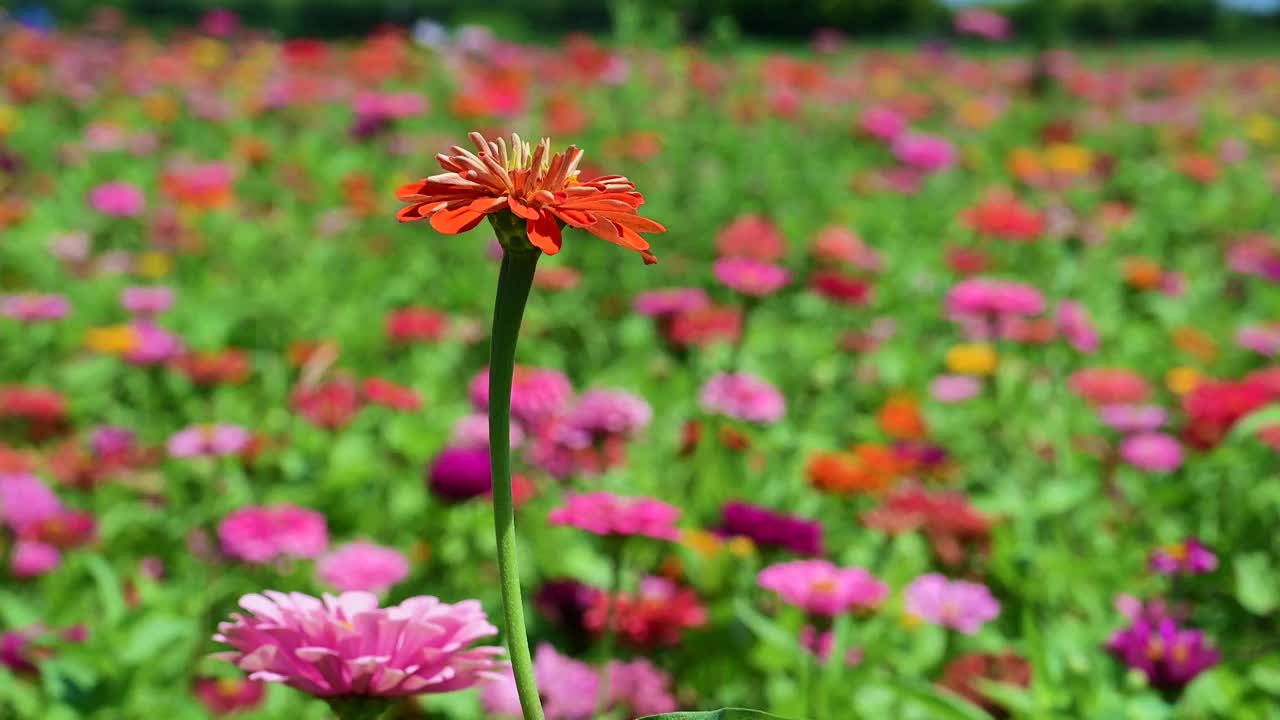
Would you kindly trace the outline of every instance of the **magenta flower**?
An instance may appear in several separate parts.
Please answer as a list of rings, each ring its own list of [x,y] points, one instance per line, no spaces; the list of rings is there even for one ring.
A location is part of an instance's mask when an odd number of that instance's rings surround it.
[[[324,553],[328,544],[327,522],[322,514],[289,504],[270,506],[247,506],[234,511],[219,524],[217,532],[223,552],[230,557],[252,564],[261,564],[288,557],[314,558]]]
[[[1217,556],[1196,538],[1192,537],[1179,542],[1160,547],[1152,555],[1149,566],[1152,571],[1166,575],[1193,574],[1206,574],[1216,570],[1218,563]]]
[[[911,617],[953,629],[969,635],[975,634],[983,625],[999,615],[1000,605],[986,586],[980,583],[958,580],[951,580],[940,574],[932,573],[917,577],[905,590],[905,611]]]
[[[784,562],[768,566],[759,573],[757,581],[760,586],[777,593],[784,602],[802,609],[811,614],[834,616],[856,609],[871,609],[879,606],[889,593],[888,586],[878,580],[864,569],[856,567],[841,568],[825,560],[812,559]]]
[[[62,513],[63,505],[57,495],[42,481],[34,475],[25,473],[11,474],[0,474],[0,521],[19,535]]]
[[[1106,645],[1108,651],[1127,666],[1142,672],[1154,687],[1171,690],[1180,690],[1203,671],[1217,664],[1219,660],[1219,652],[1209,645],[1201,631],[1179,627],[1176,621],[1158,606],[1137,609],[1129,626],[1113,634]]]
[[[65,296],[54,293],[25,293],[23,294],[0,296],[0,314],[19,321],[29,323],[58,321],[69,313],[71,305]]]
[[[349,592],[317,598],[299,593],[267,592],[242,596],[239,603],[250,615],[232,614],[230,622],[221,622],[213,639],[235,649],[219,655],[250,674],[250,680],[282,683],[320,698],[391,698],[464,689],[477,685],[500,670],[502,649],[494,646],[468,647],[476,640],[497,634],[476,599],[449,605],[432,596],[414,596],[395,606],[379,609],[377,597],[371,593]]]
[[[562,419],[563,426],[559,439],[572,447],[587,448],[598,438],[611,435],[625,437],[631,437],[644,430],[652,419],[652,409],[644,398],[628,392],[608,389],[594,389],[584,393]]]
[[[976,396],[981,392],[982,384],[978,378],[972,376],[944,374],[937,377],[930,383],[930,396],[937,401],[945,403],[959,403],[970,399]]]
[[[1077,351],[1088,354],[1096,352],[1099,346],[1100,340],[1098,333],[1087,312],[1081,304],[1073,301],[1063,301],[1058,304],[1056,319],[1058,327],[1069,344]]]
[[[431,463],[427,476],[429,486],[434,494],[443,499],[453,501],[462,501],[486,495],[492,491],[492,476],[487,447],[450,447],[441,451]]]
[[[784,397],[773,385],[751,374],[740,372],[736,373],[718,373],[707,381],[700,391],[700,404],[708,412],[721,414],[740,420],[764,424],[772,423],[781,419],[785,413],[786,406]]]
[[[911,169],[926,173],[944,171],[956,162],[956,152],[954,146],[944,137],[922,133],[909,132],[898,136],[893,142],[892,150],[896,158]]]
[[[670,288],[639,293],[634,299],[633,308],[639,314],[652,317],[667,317],[710,307],[711,301],[706,292],[699,288]]]
[[[970,278],[956,284],[948,292],[946,298],[946,310],[953,317],[965,317],[990,318],[994,316],[1034,316],[1045,310],[1045,299],[1037,288],[1022,283],[986,278]]]
[[[95,211],[112,217],[132,217],[141,214],[145,207],[145,198],[141,190],[132,184],[124,182],[109,182],[94,187],[89,194],[89,205]]]
[[[1280,323],[1247,325],[1239,328],[1235,336],[1235,343],[1241,347],[1266,356],[1272,357],[1280,353]]]
[[[1003,15],[997,12],[983,8],[967,8],[957,11],[952,22],[957,33],[968,35],[991,41],[1003,40],[1010,36],[1011,28],[1010,21]]]
[[[556,414],[567,405],[573,394],[573,388],[568,378],[558,370],[544,368],[517,366],[514,373],[511,400],[512,418],[528,427],[534,427]],[[488,393],[488,371],[484,370],[473,379],[469,390],[474,409],[478,412],[487,412],[489,402]]]
[[[864,133],[878,140],[885,142],[891,142],[898,138],[907,128],[907,121],[901,114],[894,110],[886,107],[872,107],[864,111],[860,116],[858,122],[859,129]]]
[[[151,317],[167,311],[174,303],[174,292],[171,288],[163,286],[132,286],[122,289],[120,297],[120,303],[125,310],[140,316]]]
[[[28,578],[40,576],[48,573],[57,568],[61,563],[62,558],[61,553],[57,547],[51,544],[34,540],[20,539],[14,544],[10,567],[11,574],[19,578]]]
[[[1168,434],[1157,432],[1146,432],[1127,437],[1120,446],[1119,453],[1124,461],[1137,468],[1151,472],[1169,472],[1181,467],[1183,460],[1183,451],[1177,440]]]
[[[252,439],[251,432],[240,426],[228,424],[208,424],[188,427],[172,435],[168,441],[167,448],[169,455],[176,458],[184,458],[204,456],[212,457],[236,455],[244,451],[249,445]]]
[[[114,458],[126,455],[136,447],[136,437],[132,431],[126,428],[113,426],[100,426],[92,431],[90,438],[90,446],[94,454],[100,458]]]
[[[681,514],[680,508],[649,497],[625,497],[606,492],[567,493],[564,505],[551,511],[547,520],[553,525],[569,525],[598,535],[613,536],[640,536],[668,540],[678,540],[679,532],[675,525]]]
[[[365,541],[355,541],[341,546],[316,561],[317,577],[327,584],[343,592],[360,591],[379,593],[389,589],[408,576],[410,567],[407,558],[398,550]]]
[[[821,555],[823,551],[823,528],[820,522],[803,517],[784,514],[762,506],[735,500],[725,504],[721,511],[722,523],[717,532],[722,535],[747,537],[758,547],[781,547],[799,555],[814,556]]]
[[[175,359],[184,353],[184,345],[179,337],[145,320],[137,320],[131,324],[137,345],[123,357],[129,362],[137,365],[160,365]]]
[[[538,646],[534,662],[534,674],[541,699],[546,720],[589,720],[594,712],[599,693],[600,673],[586,663],[560,654],[547,642]],[[498,717],[523,718],[513,674],[509,669],[481,686],[481,699],[487,713]]]
[[[1167,410],[1157,405],[1131,403],[1105,405],[1098,408],[1099,415],[1103,423],[1114,430],[1124,433],[1149,433],[1161,427],[1167,421]]]
[[[754,297],[761,297],[773,294],[789,283],[791,279],[791,273],[784,268],[771,263],[744,257],[722,257],[714,262],[713,271],[717,279],[724,285],[741,294]]]

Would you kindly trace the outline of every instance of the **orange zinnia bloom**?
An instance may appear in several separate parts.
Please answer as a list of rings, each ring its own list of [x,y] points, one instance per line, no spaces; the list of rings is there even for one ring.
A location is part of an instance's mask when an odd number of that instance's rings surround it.
[[[496,143],[488,141],[479,133],[473,132],[468,136],[480,151],[476,154],[454,145],[451,155],[437,154],[437,160],[446,172],[400,187],[397,198],[410,204],[396,215],[401,222],[430,218],[431,227],[444,234],[457,234],[474,228],[487,215],[506,212],[525,220],[527,236],[531,244],[551,256],[559,252],[562,244],[561,227],[565,224],[585,230],[601,238],[640,253],[648,265],[657,261],[639,232],[665,232],[663,225],[637,214],[637,208],[645,201],[632,182],[620,175],[606,175],[585,183],[578,181],[578,166],[584,151],[572,145],[564,152],[551,155],[549,137],[531,149],[513,133],[510,149],[501,137]]]

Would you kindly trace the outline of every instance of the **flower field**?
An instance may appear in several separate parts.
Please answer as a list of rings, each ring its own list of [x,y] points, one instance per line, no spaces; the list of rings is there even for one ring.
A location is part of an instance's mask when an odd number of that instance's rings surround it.
[[[108,14],[73,32],[3,28],[0,56],[0,719],[396,718],[522,718],[501,595],[520,589],[537,690],[547,720],[628,719],[683,710],[749,706],[795,720],[1036,718],[1265,720],[1280,717],[1280,410],[1280,151],[1280,67],[1272,57],[1180,49],[1030,53],[969,45],[871,49],[828,35],[787,51],[617,45],[577,35],[543,46],[513,44],[474,28],[449,34],[387,31],[353,43],[273,39],[216,12],[201,26],[159,37]],[[508,554],[493,535],[509,487],[517,530]],[[980,14],[957,29],[991,39],[1003,33]],[[517,280],[537,266],[521,324]],[[510,421],[510,441],[491,448],[490,429]],[[513,376],[500,362],[519,328]]]

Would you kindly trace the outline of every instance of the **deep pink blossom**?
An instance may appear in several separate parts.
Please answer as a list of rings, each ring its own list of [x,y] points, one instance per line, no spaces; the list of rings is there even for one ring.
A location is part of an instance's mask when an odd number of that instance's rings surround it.
[[[940,574],[933,573],[921,576],[912,581],[905,591],[905,611],[910,616],[934,624],[954,629],[966,634],[974,634],[984,625],[999,615],[1000,605],[986,586],[980,583],[961,580],[951,580]]]
[[[704,410],[745,421],[766,424],[777,422],[785,413],[786,407],[785,398],[773,385],[751,374],[740,372],[736,373],[718,373],[705,383],[699,393],[700,403]]]
[[[680,508],[652,498],[619,496],[606,492],[568,493],[564,505],[552,510],[547,519],[553,525],[569,525],[598,535],[639,536],[675,541],[680,536],[676,524],[681,514]]]
[[[270,506],[248,506],[235,511],[226,517],[218,526],[218,536],[223,552],[233,558],[253,564],[260,564],[287,557],[312,558],[322,555],[328,544],[327,522],[322,514],[289,504]]]
[[[889,594],[888,586],[878,580],[864,569],[856,567],[839,567],[826,560],[810,559],[779,563],[764,568],[757,577],[759,586],[777,593],[784,602],[814,614],[834,616],[856,609],[877,608]]]
[[[316,566],[317,576],[324,582],[340,591],[364,591],[377,593],[387,590],[407,577],[409,573],[409,560],[396,549],[379,545],[366,541],[356,541],[342,545],[317,560]]]

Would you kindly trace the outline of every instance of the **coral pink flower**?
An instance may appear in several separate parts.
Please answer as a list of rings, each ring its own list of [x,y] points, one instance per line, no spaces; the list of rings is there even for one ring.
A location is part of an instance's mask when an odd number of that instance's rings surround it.
[[[19,321],[28,323],[56,321],[65,317],[70,312],[71,304],[64,295],[50,293],[25,293],[23,294],[0,296],[0,314]]]
[[[366,379],[362,384],[362,394],[369,403],[397,410],[410,412],[420,409],[422,401],[415,389],[397,384],[385,379],[375,377]]]
[[[895,157],[905,165],[915,170],[927,173],[943,171],[952,166],[956,160],[956,152],[954,147],[946,138],[922,133],[906,133],[894,140],[892,148]]]
[[[783,395],[771,384],[753,375],[741,373],[719,373],[708,380],[703,386],[699,395],[701,405],[707,411],[750,422],[768,424],[780,420],[785,413],[786,405]]]
[[[89,193],[89,204],[92,209],[105,215],[116,217],[131,217],[141,214],[145,206],[145,198],[141,190],[131,184],[123,182],[109,182],[94,187]]]
[[[1016,242],[1030,242],[1038,239],[1045,229],[1047,222],[1044,214],[1022,204],[1015,198],[999,195],[992,195],[964,213],[963,218],[965,223],[981,234]]]
[[[735,342],[741,337],[743,322],[742,312],[737,308],[724,306],[712,306],[704,308],[678,313],[670,317],[670,321],[663,328],[664,337],[675,348],[679,350],[710,345],[717,342]]]
[[[238,604],[250,614],[231,614],[231,621],[221,623],[213,639],[235,649],[219,655],[249,673],[250,680],[282,683],[321,698],[396,697],[453,691],[474,686],[501,670],[501,648],[491,646],[469,647],[474,641],[497,634],[478,601],[468,600],[450,605],[430,596],[412,597],[395,606],[379,609],[377,597],[371,593],[351,592],[317,598],[302,594],[269,591],[243,596]]]
[[[1120,456],[1129,464],[1140,469],[1153,472],[1170,472],[1181,466],[1183,461],[1183,451],[1177,440],[1167,434],[1156,432],[1147,432],[1128,437],[1120,446]]]
[[[759,215],[748,214],[740,216],[719,231],[716,240],[716,249],[721,256],[746,258],[765,263],[775,262],[786,255],[786,240],[769,220]]]
[[[323,554],[328,544],[327,522],[322,514],[289,504],[271,506],[251,506],[238,509],[222,520],[218,527],[217,532],[223,552],[230,557],[253,564],[261,564],[288,557],[313,558]]]
[[[382,546],[366,541],[355,541],[341,546],[317,560],[316,566],[317,576],[325,583],[341,591],[364,591],[377,593],[387,590],[407,577],[409,572],[409,562],[403,554],[393,548]]]
[[[246,429],[237,425],[225,424],[191,426],[170,436],[167,447],[170,457],[183,458],[202,456],[224,456],[240,454],[249,446],[253,435]]]
[[[675,524],[682,514],[679,508],[658,500],[646,497],[625,497],[606,492],[586,493],[571,493],[566,496],[564,505],[551,511],[547,520],[553,525],[569,525],[598,535],[639,536],[675,541],[680,536]]]
[[[840,568],[826,560],[812,559],[786,562],[768,566],[759,573],[757,581],[760,586],[777,593],[783,601],[813,614],[834,616],[856,609],[876,608],[888,596],[889,588],[861,567]]]
[[[548,137],[532,149],[513,134],[510,149],[502,138],[495,143],[474,132],[468,135],[479,151],[478,155],[454,145],[450,155],[440,154],[436,158],[446,172],[400,187],[396,198],[409,204],[396,215],[401,222],[430,218],[431,227],[444,234],[455,234],[475,228],[486,215],[502,213],[524,220],[529,243],[550,255],[558,253],[562,245],[561,226],[567,224],[641,254],[647,265],[657,261],[640,233],[666,232],[661,224],[636,214],[644,199],[630,180],[618,175],[603,176],[584,183],[578,180],[578,166],[584,152],[573,145],[565,152],[552,155]]]
[[[789,271],[779,266],[746,258],[734,257],[724,257],[715,261],[713,268],[716,278],[724,285],[735,291],[748,296],[759,297],[773,294],[790,282],[791,276]]]
[[[984,584],[960,580],[951,580],[940,574],[933,573],[917,577],[905,590],[905,611],[909,616],[972,635],[988,622],[998,616],[1001,606]]]
[[[1091,367],[1079,370],[1073,373],[1067,382],[1071,391],[1095,406],[1143,402],[1150,392],[1148,382],[1135,372],[1124,368]]]
[[[448,329],[449,323],[448,317],[443,313],[426,307],[408,307],[388,312],[385,323],[387,337],[396,343],[437,342],[443,339]]]
[[[851,266],[869,272],[878,272],[882,266],[882,259],[876,251],[867,245],[857,233],[844,227],[833,225],[824,228],[815,236],[810,248],[810,253],[815,259],[824,262]]]
[[[356,384],[349,379],[341,378],[320,385],[312,386],[300,385],[295,388],[291,397],[291,406],[312,424],[325,429],[336,430],[347,425],[363,405],[363,398]]]

